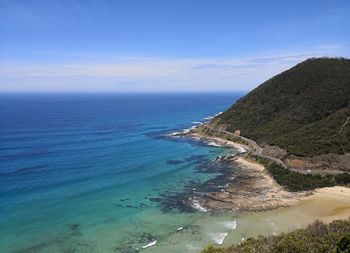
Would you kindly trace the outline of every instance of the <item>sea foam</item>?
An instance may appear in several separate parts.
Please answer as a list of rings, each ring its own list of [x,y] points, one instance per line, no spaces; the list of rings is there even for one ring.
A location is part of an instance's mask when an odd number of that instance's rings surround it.
[[[213,141],[209,141],[205,143],[209,146],[219,147],[223,146]]]
[[[242,147],[238,147],[237,150],[239,154],[245,153],[248,151],[246,149]]]
[[[197,199],[194,199],[192,202],[191,206],[195,209],[201,212],[205,212],[209,211],[204,207],[202,206],[201,205]]]
[[[231,221],[221,222],[219,224],[226,228],[231,230],[235,230],[237,228],[237,224],[235,220]]]
[[[225,233],[211,233],[212,240],[217,244],[221,245],[228,234],[227,232]]]
[[[157,244],[157,240],[153,240],[155,241],[152,241],[147,244],[141,247],[144,249],[149,247],[154,246]]]
[[[208,116],[204,118],[203,117],[203,121],[197,121],[191,122],[193,125],[191,127],[184,129],[180,131],[174,132],[165,135],[168,136],[174,137],[178,136],[182,136],[181,135],[190,133],[193,130],[198,126],[202,125],[209,122],[210,120],[219,115],[223,113],[221,112],[219,112],[212,116]],[[222,145],[214,144],[207,144],[210,146],[220,146]]]

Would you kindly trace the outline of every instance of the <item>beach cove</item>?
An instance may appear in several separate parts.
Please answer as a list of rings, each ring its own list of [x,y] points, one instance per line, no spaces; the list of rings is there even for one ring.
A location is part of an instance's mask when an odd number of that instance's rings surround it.
[[[212,215],[198,220],[195,224],[204,228],[202,229],[212,236],[211,241],[215,244],[227,247],[233,244],[237,244],[251,237],[274,235],[290,232],[296,229],[303,228],[317,220],[328,223],[335,220],[342,219],[348,219],[350,215],[350,188],[337,186],[322,188],[311,191],[296,193],[287,192],[280,186],[267,173],[264,166],[248,159],[241,157],[239,151],[235,156],[229,155],[216,157],[216,160],[220,160],[227,163],[227,156],[230,163],[239,168],[253,176],[254,180],[250,178],[244,178],[240,191],[229,185],[226,188],[214,193],[209,193],[209,197],[203,197],[199,210],[210,211]],[[200,138],[208,143],[235,149],[240,151],[250,149],[247,145],[229,141],[216,137],[201,136],[195,133],[190,135],[190,138]],[[184,230],[181,235],[177,234],[168,238],[172,243],[171,252],[195,252],[193,244],[185,249],[182,244],[179,248],[174,245],[181,245],[177,242],[192,236]],[[168,249],[168,243],[164,242],[165,246],[160,244],[158,248],[154,248],[151,252],[162,252],[162,250]],[[200,238],[205,238],[206,234],[202,234]],[[223,222],[223,217],[229,220]],[[235,177],[232,181],[238,180]],[[226,212],[226,216],[221,214]],[[221,226],[221,231],[217,228]]]

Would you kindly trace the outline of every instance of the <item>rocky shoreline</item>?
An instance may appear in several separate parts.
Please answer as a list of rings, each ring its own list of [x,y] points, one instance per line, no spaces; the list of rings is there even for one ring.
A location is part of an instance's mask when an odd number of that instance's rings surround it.
[[[312,193],[307,192],[297,193],[287,192],[280,186],[265,172],[265,168],[261,165],[241,157],[229,158],[224,162],[230,162],[239,172],[236,177],[225,190],[220,192],[210,193],[206,196],[204,206],[211,210],[219,210],[224,211],[227,213],[237,213],[263,211],[271,210],[276,208],[289,206],[304,197]]]
[[[234,155],[229,155],[216,158],[216,161],[229,164],[234,172],[234,177],[226,183],[226,187],[218,191],[205,193],[201,200],[202,206],[214,213],[218,212],[238,214],[239,213],[263,211],[271,210],[276,208],[289,206],[306,196],[311,195],[311,192],[302,192],[298,193],[286,191],[279,185],[275,181],[266,171],[263,165],[251,160],[246,157],[247,153],[251,152],[251,147],[247,145],[226,140],[218,137],[203,135],[194,130],[186,135],[190,138],[200,138],[208,141],[214,141],[224,147],[232,147],[239,150],[238,154]]]
[[[195,128],[190,131],[176,135],[185,138],[199,139],[208,145],[233,148],[238,152],[235,154],[230,154],[216,157],[213,161],[204,160],[198,161],[197,168],[197,172],[218,173],[218,176],[203,183],[190,182],[185,188],[183,192],[174,194],[164,194],[158,198],[152,199],[161,204],[163,211],[170,211],[174,210],[182,212],[207,212],[213,214],[245,214],[251,212],[261,212],[294,205],[315,195],[326,195],[330,192],[334,192],[334,188],[318,189],[313,191],[291,192],[287,191],[274,180],[267,172],[264,166],[248,158],[247,154],[252,153],[252,147],[241,143],[238,143],[214,136],[210,136],[197,132]],[[342,195],[346,192],[350,192],[350,188],[338,187],[336,193]]]
[[[217,157],[212,161],[204,160],[198,160],[197,167],[198,172],[218,173],[219,175],[212,179],[200,184],[193,182],[189,183],[181,193],[165,193],[151,200],[160,203],[162,210],[166,212],[170,211],[191,212],[208,212],[214,214],[222,213],[229,214],[239,214],[247,212],[265,211],[288,206],[306,196],[312,194],[308,192],[298,193],[287,192],[270,177],[263,166],[253,161],[247,160],[246,154],[250,152],[251,148],[245,144],[237,143],[216,137],[206,136],[200,134],[193,130],[180,136],[186,138],[200,138],[205,143],[215,146],[220,146],[235,149],[237,153]]]
[[[269,174],[264,166],[254,160],[249,159],[246,154],[252,151],[251,147],[243,144],[225,140],[218,137],[213,137],[200,134],[194,130],[187,136],[215,141],[226,147],[233,147],[240,150],[245,150],[248,152],[240,152],[235,156],[230,155],[221,157],[216,157],[218,161],[231,165],[235,172],[235,178],[227,183],[227,187],[219,191],[206,193],[202,199],[202,205],[213,213],[220,212],[238,214],[242,214],[250,212],[261,212],[294,205],[301,202],[303,200],[307,201],[319,197],[330,197],[350,200],[350,188],[337,186],[317,189],[312,191],[292,192],[286,190],[275,181]]]

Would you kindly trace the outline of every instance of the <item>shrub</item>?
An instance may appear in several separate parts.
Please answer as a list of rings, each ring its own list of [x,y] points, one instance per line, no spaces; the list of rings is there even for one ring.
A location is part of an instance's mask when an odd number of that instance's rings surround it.
[[[341,238],[337,243],[336,253],[350,253],[350,234],[348,234],[348,235]]]
[[[224,248],[220,247],[217,247],[212,245],[208,245],[206,248],[201,251],[201,253],[224,253]]]
[[[226,253],[319,253],[350,253],[350,220],[338,220],[332,222],[329,224],[325,224],[319,221],[316,222],[303,229],[299,229],[289,233],[276,236],[265,237],[261,236],[256,239],[250,239],[245,241],[239,245],[229,247],[226,251]]]

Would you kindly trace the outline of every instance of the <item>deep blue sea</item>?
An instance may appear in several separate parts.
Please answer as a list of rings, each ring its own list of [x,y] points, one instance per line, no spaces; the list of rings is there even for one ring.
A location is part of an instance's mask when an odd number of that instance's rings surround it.
[[[185,212],[178,210],[167,210],[157,199],[171,193],[175,194],[183,191],[188,184],[200,183],[217,176],[217,172],[198,172],[198,161],[203,162],[211,160],[220,154],[227,151],[220,147],[211,147],[198,141],[169,137],[169,133],[190,127],[207,117],[225,110],[244,94],[221,94],[40,94],[0,94],[0,252],[10,253],[105,252],[197,252],[204,245],[216,239],[212,235],[228,232],[217,226],[219,220],[225,222],[226,217],[213,217],[216,223],[198,225],[198,219],[205,219],[210,215],[201,211]],[[143,250],[143,246],[157,239],[157,245]]]

